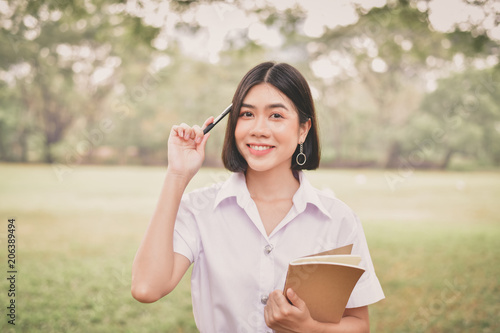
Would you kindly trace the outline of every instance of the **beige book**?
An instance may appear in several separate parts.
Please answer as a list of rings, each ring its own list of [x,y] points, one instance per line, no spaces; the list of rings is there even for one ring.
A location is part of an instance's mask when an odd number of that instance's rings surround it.
[[[360,255],[351,255],[352,244],[343,247],[296,259],[289,263],[287,275],[284,290],[285,297],[288,288],[292,288],[296,293],[306,304],[313,319],[321,322],[338,323],[341,319],[350,296],[354,287],[365,270],[358,266],[361,260]]]

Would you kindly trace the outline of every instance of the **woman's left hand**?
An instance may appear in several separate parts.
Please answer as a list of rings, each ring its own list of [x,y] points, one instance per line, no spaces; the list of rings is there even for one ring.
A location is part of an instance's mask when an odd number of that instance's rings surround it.
[[[292,306],[280,290],[273,291],[269,296],[264,312],[265,320],[268,327],[273,329],[277,332],[310,332],[309,327],[313,326],[315,322],[310,315],[310,313],[305,303],[292,289],[287,289],[287,297],[293,304]]]

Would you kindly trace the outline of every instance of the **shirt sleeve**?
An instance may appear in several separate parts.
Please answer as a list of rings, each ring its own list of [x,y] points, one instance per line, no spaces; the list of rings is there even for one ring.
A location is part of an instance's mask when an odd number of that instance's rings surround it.
[[[357,216],[353,212],[354,226],[346,244],[353,244],[352,254],[357,254],[361,256],[362,260],[360,264],[365,270],[365,271],[357,283],[351,295],[346,307],[349,308],[354,308],[368,305],[379,301],[385,298],[381,285],[376,275],[369,251],[362,225]]]
[[[200,237],[195,215],[190,209],[192,200],[191,195],[185,195],[181,201],[174,228],[173,243],[173,250],[189,259],[192,264],[195,261],[200,251]]]

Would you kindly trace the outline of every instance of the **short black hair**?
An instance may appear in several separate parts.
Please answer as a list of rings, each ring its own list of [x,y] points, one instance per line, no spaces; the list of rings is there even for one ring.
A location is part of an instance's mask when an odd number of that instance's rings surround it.
[[[251,69],[243,78],[236,89],[232,102],[233,104],[227,125],[226,130],[222,153],[222,158],[225,168],[234,172],[239,172],[246,171],[248,166],[247,162],[239,152],[236,145],[235,134],[235,130],[239,115],[239,111],[244,99],[249,91],[252,87],[261,83],[267,83],[272,85],[288,97],[294,104],[298,113],[300,124],[305,124],[310,118],[311,122],[311,127],[303,144],[303,151],[306,156],[306,162],[302,165],[296,164],[296,157],[299,152],[299,144],[292,157],[291,169],[296,170],[311,170],[315,169],[319,166],[320,158],[320,149],[315,108],[310,89],[308,83],[299,71],[291,65],[284,63],[264,62]]]

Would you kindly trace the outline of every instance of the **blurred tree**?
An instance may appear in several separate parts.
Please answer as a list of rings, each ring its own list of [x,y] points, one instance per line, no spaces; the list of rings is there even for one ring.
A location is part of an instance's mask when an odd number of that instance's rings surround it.
[[[143,25],[140,19],[125,12],[125,4],[120,1],[112,3],[108,1],[25,1],[7,2],[0,14],[0,44],[5,45],[0,52],[0,65],[3,77],[8,79],[13,94],[7,96],[3,103],[10,99],[17,104],[22,115],[20,119],[31,119],[26,122],[33,126],[17,135],[21,137],[29,133],[41,132],[43,138],[44,160],[49,163],[53,162],[52,146],[62,140],[75,121],[82,118],[92,124],[100,110],[101,103],[111,91],[117,76],[117,70],[121,64],[121,56],[132,47],[137,48],[150,45],[150,41],[155,37],[157,29]],[[7,139],[2,133],[0,139],[4,143]],[[8,112],[7,108],[1,107],[0,112]],[[25,160],[24,154],[17,158]],[[8,127],[7,123],[3,123],[2,127]],[[27,138],[20,138],[24,143]]]
[[[18,91],[12,89],[5,83],[0,83],[0,101],[2,101],[2,107],[0,110],[0,159],[7,161],[17,161],[15,160],[26,161],[28,158],[28,142],[27,142],[34,127],[31,123],[30,118],[26,117],[26,113],[21,111],[19,104],[14,101],[12,97],[16,95],[16,99],[20,99]]]
[[[418,143],[418,148],[406,147],[412,149],[418,149],[423,158],[430,154],[437,154],[440,158],[439,167],[447,168],[453,155],[460,154],[465,157],[471,157],[486,164],[500,165],[500,65],[496,67],[484,70],[468,70],[440,81],[437,89],[425,97],[421,106],[422,112],[417,118],[430,116],[431,121],[426,127],[426,131],[419,132],[412,142]]]
[[[368,13],[359,8],[360,17],[355,25],[329,30],[310,44],[312,68],[316,75],[324,79],[318,83],[323,98],[319,103],[325,109],[332,110],[324,116],[331,127],[328,131],[331,135],[325,140],[335,148],[335,157],[340,164],[342,160],[354,159],[361,163],[366,158],[374,160],[377,164],[390,168],[397,168],[406,153],[402,147],[409,139],[410,120],[420,112],[420,102],[437,78],[449,76],[456,70],[455,65],[457,59],[465,59],[466,64],[477,58],[485,58],[492,55],[498,60],[499,49],[498,44],[483,34],[478,34],[471,25],[464,31],[458,30],[448,33],[437,32],[430,27],[428,11],[417,8],[417,2],[403,0],[389,2],[384,7],[371,9]],[[362,135],[351,135],[353,131]]]

